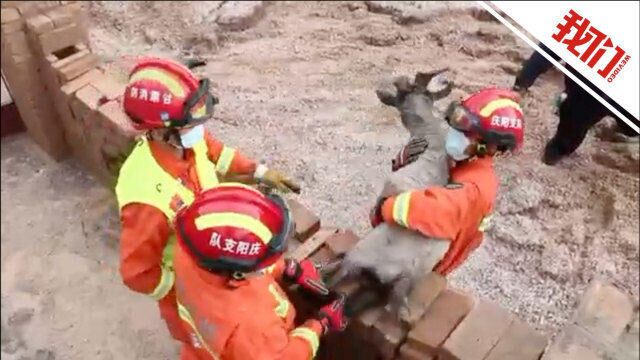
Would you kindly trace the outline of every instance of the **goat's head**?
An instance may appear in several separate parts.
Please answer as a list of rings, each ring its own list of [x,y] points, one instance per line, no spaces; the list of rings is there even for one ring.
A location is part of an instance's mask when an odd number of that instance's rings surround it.
[[[436,76],[447,71],[448,67],[434,71],[428,72],[417,72],[413,81],[405,76],[396,77],[393,83],[396,91],[391,91],[384,89],[377,89],[376,93],[379,99],[383,104],[397,108],[401,114],[401,119],[403,124],[412,135],[428,132],[429,126],[439,126],[434,117],[433,112],[433,103],[449,95],[453,87],[453,83],[447,80],[444,88],[434,91],[429,90],[432,81]]]

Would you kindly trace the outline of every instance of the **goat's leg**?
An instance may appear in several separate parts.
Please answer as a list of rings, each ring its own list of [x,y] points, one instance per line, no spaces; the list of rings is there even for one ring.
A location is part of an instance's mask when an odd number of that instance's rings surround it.
[[[407,275],[403,275],[394,282],[387,307],[387,308],[392,314],[396,314],[398,319],[402,319],[406,315],[404,314],[409,308],[408,295],[412,286],[411,278]]]
[[[437,239],[422,239],[424,240],[421,244],[422,251],[419,251],[420,255],[420,266],[415,268],[411,276],[413,280],[411,289],[407,294],[407,299],[406,308],[400,310],[400,317],[403,322],[412,326],[420,319],[430,304],[434,301],[437,294],[431,287],[437,286],[437,282],[431,281],[427,281],[426,277],[431,273],[433,269],[444,256],[448,250],[450,243],[449,241]],[[441,277],[434,273],[430,276]]]

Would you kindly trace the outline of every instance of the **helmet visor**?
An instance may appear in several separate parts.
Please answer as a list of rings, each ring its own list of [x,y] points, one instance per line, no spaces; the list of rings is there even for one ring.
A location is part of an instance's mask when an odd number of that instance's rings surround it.
[[[453,102],[449,107],[446,113],[445,118],[448,124],[452,127],[463,132],[470,132],[477,131],[480,127],[480,118],[476,115],[471,112],[464,106],[458,102]]]

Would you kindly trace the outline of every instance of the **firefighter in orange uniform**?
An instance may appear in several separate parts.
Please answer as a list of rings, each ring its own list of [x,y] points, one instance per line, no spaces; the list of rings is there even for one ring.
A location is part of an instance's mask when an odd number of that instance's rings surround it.
[[[146,134],[141,137],[121,168],[115,190],[119,204],[121,223],[120,258],[120,272],[124,283],[132,290],[148,295],[158,302],[160,312],[174,338],[184,342],[189,340],[181,325],[177,312],[174,289],[173,254],[175,237],[172,225],[177,210],[193,201],[195,194],[219,184],[218,175],[241,174],[284,191],[290,190],[299,191],[299,187],[280,173],[255,163],[237,151],[223,144],[205,131],[203,123],[210,118],[217,100],[209,92],[209,79],[199,79],[186,67],[174,61],[155,58],[144,58],[133,68],[123,101],[124,109],[136,128],[146,130]]]
[[[458,267],[482,241],[483,232],[494,206],[499,182],[495,174],[493,156],[500,154],[517,151],[522,145],[524,132],[523,113],[518,103],[520,99],[518,94],[509,90],[488,88],[475,93],[461,102],[455,102],[450,105],[447,111],[446,119],[450,126],[445,147],[451,163],[449,184],[405,192],[379,201],[372,210],[372,225],[375,226],[383,221],[399,225],[419,232],[429,237],[448,239],[451,243],[447,252],[434,270],[445,276]],[[414,152],[420,150],[408,143],[398,154],[394,162],[394,172],[400,166],[405,166],[418,156]]]
[[[315,356],[322,335],[330,331],[341,331],[347,326],[343,313],[345,297],[339,296],[332,300],[314,264],[309,260],[298,262],[289,259],[284,260],[282,256],[293,230],[291,214],[285,202],[277,195],[265,195],[243,184],[226,183],[199,194],[191,205],[178,213],[175,226],[178,237],[175,259],[176,289],[179,313],[191,341],[183,346],[181,360],[245,360],[310,359]],[[295,310],[280,286],[278,279],[297,284],[310,293],[327,299],[328,304],[321,308],[316,319],[309,319],[301,326],[294,329]]]

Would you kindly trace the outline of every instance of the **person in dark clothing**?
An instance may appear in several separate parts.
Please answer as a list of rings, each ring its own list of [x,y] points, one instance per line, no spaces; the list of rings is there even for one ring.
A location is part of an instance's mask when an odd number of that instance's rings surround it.
[[[574,152],[584,140],[589,129],[606,116],[611,116],[617,121],[618,131],[627,136],[638,136],[638,133],[586,91],[569,77],[565,75],[565,91],[566,97],[559,105],[559,123],[555,134],[548,142],[543,153],[543,162],[548,165],[554,165],[565,156]],[[523,93],[531,86],[539,76],[554,65],[538,52],[534,52],[525,63],[516,77],[513,90]],[[575,70],[567,65],[567,69],[585,84],[630,120],[637,124],[637,119],[602,92]],[[540,47],[557,61],[562,61],[559,57],[543,44],[539,43]]]

